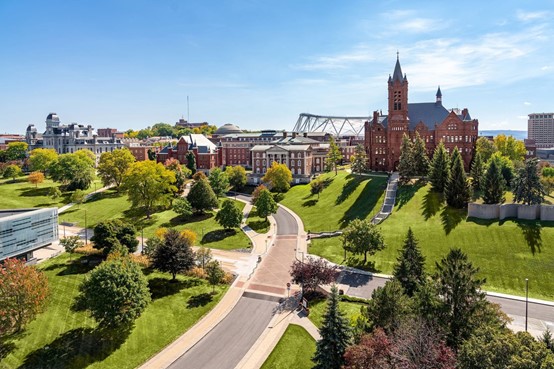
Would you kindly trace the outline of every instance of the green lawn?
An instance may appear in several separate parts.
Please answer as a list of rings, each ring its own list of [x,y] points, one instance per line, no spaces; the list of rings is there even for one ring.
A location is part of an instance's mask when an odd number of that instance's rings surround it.
[[[217,304],[227,289],[227,285],[217,287],[215,296],[210,294],[212,288],[206,281],[194,278],[179,276],[179,283],[169,283],[170,276],[154,272],[147,274],[153,301],[136,321],[134,326],[130,332],[110,332],[109,336],[98,328],[95,322],[86,312],[73,310],[71,306],[78,291],[78,287],[90,268],[77,261],[70,265],[66,253],[39,266],[48,277],[51,292],[46,311],[38,316],[19,337],[13,339],[5,345],[4,355],[0,355],[0,368],[135,368],[161,350],[193,325]]]
[[[0,181],[0,197],[2,200],[0,203],[0,208],[5,209],[44,207],[59,207],[68,203],[72,192],[63,192],[61,197],[57,199],[53,199],[48,196],[51,187],[59,187],[60,184],[47,179],[36,187],[27,180],[27,176],[17,178],[15,183],[11,179]],[[94,191],[94,183],[98,189],[102,187],[101,180],[95,180],[89,189],[84,192],[89,193]]]
[[[520,295],[525,294],[525,278],[529,278],[529,295],[536,298],[554,300],[554,222],[520,221],[515,220],[491,221],[468,218],[466,210],[456,210],[445,207],[438,195],[429,191],[429,186],[411,185],[399,187],[395,209],[391,216],[380,225],[387,246],[384,250],[369,258],[375,264],[369,263],[366,267],[390,275],[409,226],[411,227],[426,258],[427,272],[434,272],[435,262],[441,259],[453,247],[460,247],[481,271],[480,275],[488,280],[483,289],[491,291]],[[338,263],[343,263],[344,255],[338,238],[313,240],[309,251]],[[351,265],[360,265],[360,258],[349,257],[347,263]]]
[[[333,231],[346,227],[351,220],[358,218],[364,219],[373,216],[379,211],[384,198],[384,189],[386,188],[387,176],[360,176],[341,171],[335,176],[334,172],[327,173],[319,176],[326,182],[327,186],[320,195],[319,200],[317,195],[311,195],[309,184],[295,186],[288,191],[281,203],[295,212],[303,219],[305,230],[318,232],[325,231]]]
[[[133,208],[127,199],[126,195],[118,193],[114,190],[109,190],[95,196],[94,198],[79,206],[75,206],[60,215],[60,222],[76,222],[80,227],[85,227],[85,209],[87,220],[87,227],[91,228],[100,221],[109,219],[124,218],[132,222],[139,231],[144,227],[144,237],[148,238],[153,236],[156,230],[161,227],[171,227],[179,230],[188,229],[193,230],[198,236],[198,242],[206,247],[222,249],[234,249],[247,248],[251,245],[248,237],[239,229],[225,231],[215,220],[215,212],[208,212],[202,215],[196,215],[187,220],[183,219],[172,210],[161,210],[153,214],[150,219],[146,219],[142,210]],[[242,202],[236,200],[235,204],[242,210],[246,204]]]
[[[316,342],[306,330],[302,327],[294,324],[290,324],[279,341],[274,349],[261,368],[264,369],[287,369],[291,368],[300,369],[308,369],[313,367],[313,363],[310,358],[315,354],[316,346]]]
[[[247,219],[247,225],[253,230],[258,233],[264,234],[268,232],[270,227],[270,224],[268,219],[262,218],[258,216],[256,211],[256,207],[253,207]]]
[[[323,320],[323,316],[326,310],[327,306],[327,300],[325,299],[310,300],[308,305],[310,310],[309,319],[319,328],[321,327]],[[352,327],[354,325],[357,319],[360,314],[360,309],[364,304],[347,301],[339,301],[339,307],[346,315],[350,322]]]

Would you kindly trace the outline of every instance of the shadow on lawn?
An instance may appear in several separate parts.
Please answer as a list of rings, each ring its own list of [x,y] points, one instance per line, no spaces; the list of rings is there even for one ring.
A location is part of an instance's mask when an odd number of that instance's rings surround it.
[[[517,225],[521,230],[525,240],[533,255],[537,252],[541,253],[542,242],[542,238],[541,234],[542,228],[541,222],[535,221],[520,221],[516,221]]]
[[[440,214],[441,220],[442,225],[446,235],[447,235],[459,225],[466,217],[466,213],[465,209],[458,209],[452,208],[448,206],[444,206],[444,207]]]
[[[207,233],[202,237],[201,244],[205,244],[224,240],[226,238],[231,237],[237,234],[236,230],[234,229],[224,230],[226,229],[220,229],[212,231],[211,231]]]
[[[260,233],[260,231],[265,231],[266,233],[270,225],[268,220],[266,219],[267,220],[249,221],[248,221],[247,225],[253,230],[258,233]]]
[[[7,338],[0,338],[0,360],[3,359],[16,349],[17,346],[15,344],[11,339],[6,337]]]
[[[173,295],[179,293],[181,290],[198,286],[203,283],[200,280],[191,278],[184,280],[178,280],[174,282],[170,279],[157,277],[148,280],[148,287],[151,293],[151,296],[153,300],[159,299],[164,297]]]
[[[397,192],[396,197],[397,210],[399,210],[412,199],[416,192],[421,188],[425,186],[425,181],[419,180],[414,183],[408,184],[403,185],[399,187]]]
[[[363,259],[361,259],[356,256],[348,256],[346,261],[346,265],[355,268],[374,273],[379,273],[382,271],[378,269],[377,269],[375,265],[375,262],[369,260],[364,263]]]
[[[199,307],[204,306],[209,303],[213,300],[213,298],[212,294],[208,293],[203,293],[190,297],[187,303],[187,308],[190,309]]]
[[[428,220],[435,215],[439,211],[442,206],[444,199],[443,195],[432,191],[431,192],[430,188],[423,198],[423,201],[421,209],[425,220]]]
[[[310,199],[312,200],[308,200],[302,203],[303,208],[304,207],[308,207],[315,206],[317,204],[318,200],[319,199]]]
[[[123,344],[132,330],[132,326],[129,325],[118,329],[86,328],[77,328],[64,333],[47,345],[28,354],[23,363],[19,368],[22,369],[40,368],[44,369],[51,368],[84,368],[96,362],[104,360],[106,358]]]
[[[341,228],[346,227],[353,219],[365,219],[371,212],[374,208],[381,195],[386,188],[386,181],[384,181],[378,186],[374,186],[375,178],[367,181],[363,190],[350,207],[344,214],[340,221]]]
[[[336,205],[343,203],[356,189],[362,181],[366,181],[368,179],[361,176],[355,176],[350,174],[346,176],[347,182],[344,184],[341,192],[335,201]]]
[[[16,190],[20,192],[19,196],[26,197],[47,196],[48,196],[50,191],[50,187],[36,188],[34,186],[31,188],[19,188]]]

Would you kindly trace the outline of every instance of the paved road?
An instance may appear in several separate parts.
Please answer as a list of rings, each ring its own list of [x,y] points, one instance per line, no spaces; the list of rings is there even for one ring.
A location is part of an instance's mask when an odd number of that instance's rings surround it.
[[[235,367],[252,346],[270,322],[274,310],[278,304],[274,301],[269,301],[258,298],[247,297],[243,296],[228,316],[190,350],[168,367],[170,369],[231,369]]]
[[[273,215],[277,224],[277,235],[289,235],[298,233],[298,226],[295,218],[291,215],[285,210],[279,207],[277,213]],[[237,199],[240,199],[246,201],[250,201],[252,196],[242,195],[237,195]]]

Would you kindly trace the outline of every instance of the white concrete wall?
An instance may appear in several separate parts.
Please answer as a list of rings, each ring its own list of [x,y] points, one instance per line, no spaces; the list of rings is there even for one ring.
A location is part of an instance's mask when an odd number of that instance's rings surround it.
[[[504,204],[500,205],[499,214],[499,219],[502,220],[508,218],[517,218],[518,214],[518,209],[519,205],[517,204],[512,203],[510,204]]]
[[[468,203],[468,216],[477,218],[482,219],[499,219],[499,211],[500,205],[496,204],[484,204]]]
[[[521,203],[518,207],[518,219],[532,220],[536,220],[538,218],[540,211],[540,205],[521,205]]]
[[[540,220],[543,221],[554,221],[554,205],[541,205],[540,214]]]

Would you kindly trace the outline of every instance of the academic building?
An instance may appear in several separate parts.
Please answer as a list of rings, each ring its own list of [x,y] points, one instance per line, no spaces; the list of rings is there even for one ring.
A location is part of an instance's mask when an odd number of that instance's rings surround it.
[[[393,171],[397,169],[401,152],[400,151],[403,135],[407,134],[413,141],[417,131],[425,143],[430,158],[441,140],[449,153],[453,153],[454,147],[458,147],[464,162],[465,168],[469,170],[478,134],[478,120],[471,117],[467,108],[460,111],[456,109],[446,109],[442,103],[442,93],[439,86],[434,102],[408,103],[408,78],[402,71],[398,57],[393,74],[388,80],[388,114],[384,115],[379,111],[374,111],[373,116],[365,125],[365,146],[368,157],[368,163],[371,170],[380,171]]]
[[[536,148],[554,148],[554,113],[533,113],[528,115],[529,116],[528,123],[528,139],[535,141]]]

